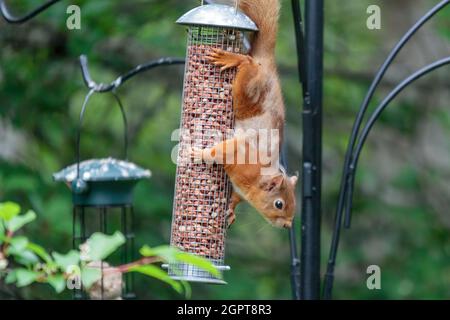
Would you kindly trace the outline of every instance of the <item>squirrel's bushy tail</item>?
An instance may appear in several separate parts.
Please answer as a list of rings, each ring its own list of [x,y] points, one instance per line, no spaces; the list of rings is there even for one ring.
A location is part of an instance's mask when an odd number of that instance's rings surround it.
[[[280,0],[238,0],[240,9],[255,22],[259,29],[259,32],[255,34],[252,40],[252,48],[251,50],[253,55],[273,55],[275,50],[278,28],[278,24],[280,9]]]

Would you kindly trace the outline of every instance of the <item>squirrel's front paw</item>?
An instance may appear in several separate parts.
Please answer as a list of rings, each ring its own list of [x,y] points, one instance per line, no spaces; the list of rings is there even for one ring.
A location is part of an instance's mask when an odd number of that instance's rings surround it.
[[[190,156],[191,160],[195,163],[201,163],[203,160],[203,149],[198,148],[194,147],[190,150]]]
[[[208,56],[206,56],[206,60],[217,66],[220,66],[222,71],[238,66],[240,62],[236,55],[230,52],[225,51],[221,49],[215,48],[210,52]]]
[[[213,163],[215,160],[213,156],[213,152],[209,149],[202,149],[195,147],[194,146],[191,150],[190,154],[191,158],[194,162],[195,163],[200,163],[204,162],[209,163]]]

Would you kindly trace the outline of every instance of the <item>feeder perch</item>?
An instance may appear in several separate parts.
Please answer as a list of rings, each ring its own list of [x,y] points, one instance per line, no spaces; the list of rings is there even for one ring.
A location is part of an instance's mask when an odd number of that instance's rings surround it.
[[[205,58],[215,47],[236,53],[244,53],[244,33],[258,31],[254,22],[234,7],[223,5],[212,4],[198,7],[183,15],[176,23],[188,26],[187,57],[184,82],[181,130],[174,201],[171,240],[171,245],[187,252],[209,259],[221,271],[230,269],[224,263],[226,220],[231,193],[231,185],[222,166],[186,161],[186,155],[192,147],[203,148],[215,145],[218,137],[225,138],[234,125],[232,94],[232,84],[237,70],[231,69],[221,73],[220,68],[208,62]],[[176,263],[168,266],[170,276],[175,279],[196,282],[226,284],[223,280],[215,277],[209,273],[191,265]]]
[[[139,181],[150,178],[151,173],[130,162],[110,158],[89,160],[80,162],[80,130],[78,131],[77,162],[53,175],[55,181],[64,182],[69,186],[72,192],[73,212],[73,246],[75,250],[82,244],[95,232],[101,232],[110,235],[119,229],[126,238],[126,242],[122,247],[120,251],[112,255],[108,260],[111,265],[124,264],[134,261],[133,205],[133,190]],[[91,299],[111,299],[111,292],[109,292],[108,277],[100,279],[96,292],[88,292]],[[117,298],[131,299],[135,298],[133,291],[133,274],[126,274],[120,284],[122,288],[122,294]],[[87,299],[88,295],[82,290],[75,290],[74,299]],[[125,125],[125,133],[127,130],[125,113],[116,95],[115,96],[120,105]],[[84,114],[86,104],[91,96],[87,96],[80,120],[80,129]],[[109,268],[109,264],[105,262],[95,262],[105,269]],[[125,156],[127,153],[127,143],[125,143]]]

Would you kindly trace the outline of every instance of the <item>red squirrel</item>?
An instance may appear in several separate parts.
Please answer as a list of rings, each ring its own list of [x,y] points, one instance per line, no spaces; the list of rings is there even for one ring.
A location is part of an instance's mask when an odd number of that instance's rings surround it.
[[[274,226],[282,228],[290,228],[295,214],[296,205],[295,194],[295,188],[298,178],[287,176],[283,168],[276,162],[274,171],[264,173],[263,169],[268,169],[269,164],[263,164],[259,157],[257,161],[252,164],[226,160],[232,158],[236,161],[238,153],[243,151],[247,154],[253,150],[264,148],[269,149],[278,158],[283,137],[283,131],[285,120],[285,111],[280,82],[275,60],[275,52],[280,6],[279,0],[239,0],[239,8],[255,22],[260,30],[251,37],[251,48],[248,55],[238,54],[215,48],[206,59],[211,63],[221,67],[222,71],[232,68],[237,68],[237,73],[232,87],[236,134],[231,138],[211,148],[203,149],[193,149],[193,157],[197,160],[212,162],[222,159],[225,170],[233,185],[233,192],[230,207],[228,213],[228,224],[231,225],[235,219],[234,211],[238,203],[245,200],[258,210],[267,221]],[[279,138],[271,144],[264,142],[260,134],[261,130],[277,130]],[[248,141],[257,139],[257,145]],[[254,132],[251,134],[245,134],[249,129]]]

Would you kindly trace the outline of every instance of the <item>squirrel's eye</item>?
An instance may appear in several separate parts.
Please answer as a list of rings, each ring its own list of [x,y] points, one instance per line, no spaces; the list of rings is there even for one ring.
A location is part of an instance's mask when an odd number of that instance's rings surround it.
[[[280,209],[278,210],[282,210],[284,206],[284,202],[282,200],[278,199],[279,200],[275,200],[274,204],[275,208]]]

